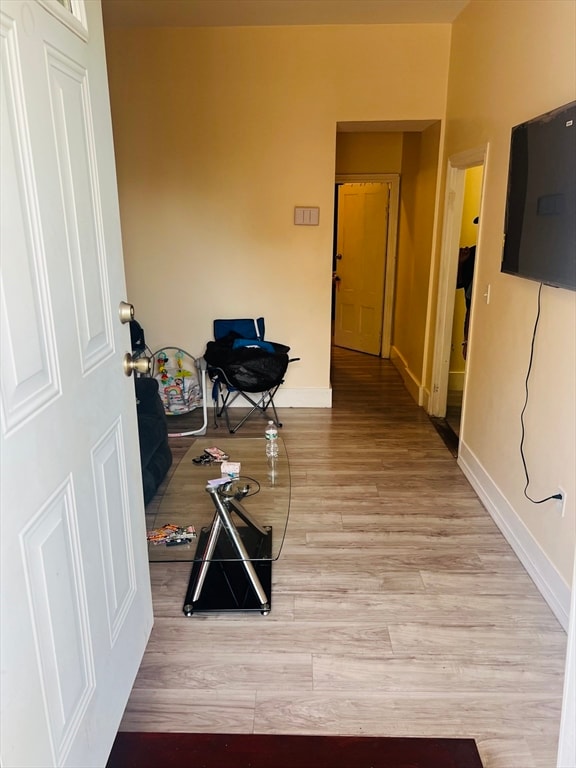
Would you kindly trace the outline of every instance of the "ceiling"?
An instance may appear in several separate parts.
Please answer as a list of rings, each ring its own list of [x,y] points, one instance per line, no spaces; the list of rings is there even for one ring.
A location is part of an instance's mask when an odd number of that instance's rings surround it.
[[[260,26],[307,25],[394,24],[423,23],[451,23],[471,0],[101,0],[105,26],[114,27]]]

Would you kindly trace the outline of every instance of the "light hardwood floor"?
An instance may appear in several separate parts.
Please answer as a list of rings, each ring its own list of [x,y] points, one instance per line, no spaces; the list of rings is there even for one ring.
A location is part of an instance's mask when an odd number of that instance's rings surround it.
[[[154,629],[121,725],[121,730],[260,733],[475,737],[485,768],[554,768],[564,672],[565,633],[466,480],[424,412],[415,405],[390,362],[340,349],[333,349],[333,409],[284,409],[282,435],[290,457],[292,480],[291,514],[283,554],[274,566],[271,614],[182,616],[182,605],[190,569],[188,564],[152,564],[151,569],[155,615]],[[264,420],[253,416],[237,436],[262,435]],[[190,438],[173,441],[176,462],[191,443]],[[209,427],[211,436],[229,436],[225,429]],[[153,513],[158,496],[147,509]]]

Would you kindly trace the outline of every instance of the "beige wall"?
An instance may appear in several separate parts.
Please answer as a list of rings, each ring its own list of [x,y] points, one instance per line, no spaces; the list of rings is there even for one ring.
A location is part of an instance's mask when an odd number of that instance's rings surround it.
[[[418,403],[422,404],[422,394],[425,337],[428,309],[428,293],[437,188],[439,146],[441,130],[440,123],[436,123],[422,133],[407,133],[404,137],[403,149],[397,271],[397,285],[393,327],[392,358],[399,369],[408,388]]]
[[[176,343],[202,354],[215,317],[266,315],[269,338],[289,344],[302,361],[291,366],[277,402],[294,405],[329,404],[331,274],[336,122],[355,120],[440,119],[444,116],[450,36],[450,25],[401,25],[389,26],[108,30],[106,37],[128,291],[152,347]],[[320,206],[320,227],[295,227],[292,220],[294,205]]]
[[[571,582],[576,522],[576,436],[576,293],[561,289],[543,288],[542,313],[536,341],[526,421],[525,453],[531,477],[530,492],[537,500],[556,492],[562,485],[568,497],[564,518],[557,503],[533,504],[523,497],[524,477],[519,447],[521,438],[520,416],[537,306],[538,283],[500,273],[510,134],[512,126],[576,99],[576,5],[572,0],[545,2],[528,0],[472,1],[453,26],[446,133],[446,156],[488,144],[474,296],[463,436],[463,461],[484,484],[491,501],[521,541],[525,530],[536,540],[567,585]],[[492,287],[489,305],[482,297],[488,283]]]
[[[399,132],[347,132],[337,134],[336,174],[369,173],[400,173],[402,169],[402,152],[403,134]]]

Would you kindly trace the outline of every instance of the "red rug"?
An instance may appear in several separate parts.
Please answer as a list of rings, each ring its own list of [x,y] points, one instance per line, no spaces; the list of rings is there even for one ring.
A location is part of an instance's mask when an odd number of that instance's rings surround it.
[[[106,768],[483,768],[474,739],[453,739],[374,737],[196,734],[184,733],[144,733],[122,732],[117,735]]]

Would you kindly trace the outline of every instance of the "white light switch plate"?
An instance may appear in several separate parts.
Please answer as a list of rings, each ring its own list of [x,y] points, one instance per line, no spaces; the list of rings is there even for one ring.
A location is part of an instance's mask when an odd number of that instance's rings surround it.
[[[302,207],[296,206],[294,209],[294,225],[315,226],[319,225],[319,207]]]

